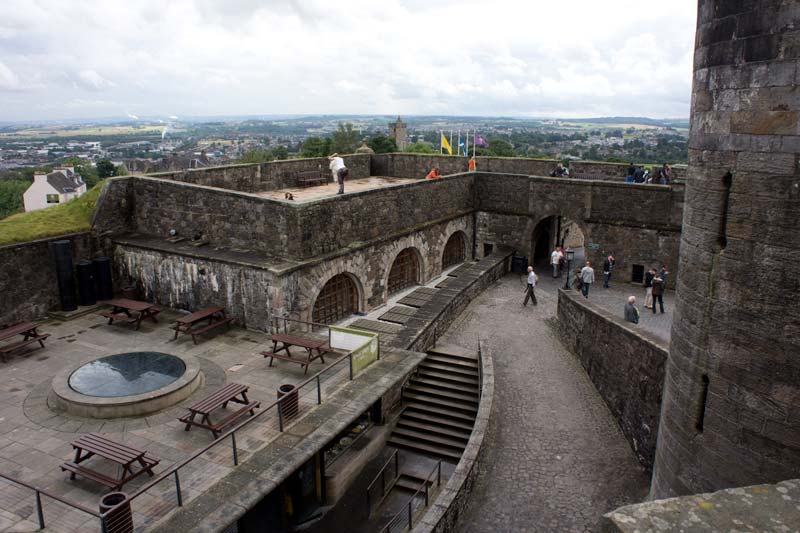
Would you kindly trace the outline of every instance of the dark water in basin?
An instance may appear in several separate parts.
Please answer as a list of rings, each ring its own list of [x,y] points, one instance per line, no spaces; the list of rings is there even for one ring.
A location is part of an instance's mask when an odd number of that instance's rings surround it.
[[[104,357],[82,366],[72,373],[68,381],[73,390],[84,395],[100,397],[118,397],[141,394],[159,389],[175,381],[185,373],[186,367],[182,359],[172,355],[155,352],[131,352]]]

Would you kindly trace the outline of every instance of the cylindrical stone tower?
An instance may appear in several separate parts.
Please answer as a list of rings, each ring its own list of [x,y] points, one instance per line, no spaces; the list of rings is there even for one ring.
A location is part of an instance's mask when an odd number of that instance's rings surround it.
[[[800,477],[800,241],[800,176],[797,157],[800,152],[800,64],[800,3],[795,0],[699,0],[688,173],[675,314],[651,493],[651,497],[659,498]]]

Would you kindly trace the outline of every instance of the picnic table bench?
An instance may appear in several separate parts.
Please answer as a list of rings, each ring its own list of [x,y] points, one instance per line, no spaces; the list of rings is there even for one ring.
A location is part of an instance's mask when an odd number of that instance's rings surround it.
[[[124,484],[145,472],[151,476],[155,475],[152,470],[160,461],[145,452],[117,442],[97,434],[86,434],[71,442],[76,454],[73,462],[66,462],[61,465],[61,471],[70,471],[70,479],[74,479],[77,474],[102,484],[114,490],[120,490]],[[117,478],[101,473],[80,464],[94,455],[102,457],[120,466],[121,470]],[[138,464],[140,468],[134,472],[133,467]]]
[[[110,320],[107,324],[112,324],[115,320],[127,322],[135,322],[137,331],[140,327],[141,323],[144,318],[150,318],[153,322],[157,322],[156,316],[161,310],[151,303],[123,298],[115,298],[104,302],[112,306],[112,310],[107,312],[99,313]]]
[[[192,425],[202,427],[211,431],[216,440],[224,427],[239,419],[248,412],[253,416],[255,409],[260,407],[260,402],[248,400],[247,396],[248,386],[236,383],[229,383],[222,388],[187,408],[189,412],[178,420],[186,424],[185,431],[189,431]],[[225,408],[229,402],[238,403],[244,406],[233,412],[214,423],[210,417],[211,413],[220,408]],[[201,416],[199,420],[195,420],[197,416]]]
[[[197,344],[196,336],[223,325],[230,327],[230,322],[234,319],[226,316],[224,307],[218,306],[210,306],[185,316],[178,318],[174,327],[175,331],[174,339],[177,339],[179,332],[191,334],[194,344]],[[199,324],[204,320],[209,320],[206,325]]]
[[[29,323],[20,323],[0,330],[0,341],[6,340],[17,335],[22,335],[24,340],[13,343],[4,345],[0,348],[0,355],[5,363],[7,359],[7,355],[12,351],[38,341],[42,348],[44,348],[44,339],[48,338],[50,334],[37,332],[38,324],[27,322]]]
[[[327,344],[327,340],[323,340],[279,333],[271,335],[273,346],[272,350],[261,352],[264,357],[270,357],[269,366],[271,367],[272,363],[275,358],[300,364],[304,369],[304,375],[308,373],[308,368],[313,360],[319,358],[323,364],[325,363],[323,355],[329,351]],[[306,359],[292,357],[289,347],[296,346],[306,349],[307,355]],[[286,354],[280,354],[283,350]],[[280,342],[281,346],[277,346]]]
[[[305,172],[298,172],[296,178],[296,184],[301,187],[307,187],[326,183],[329,181],[327,177],[323,175],[322,171],[307,171]]]

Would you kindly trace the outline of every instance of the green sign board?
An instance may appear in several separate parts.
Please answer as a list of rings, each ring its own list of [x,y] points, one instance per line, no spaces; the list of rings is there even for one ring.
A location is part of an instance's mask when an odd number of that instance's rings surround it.
[[[376,335],[362,346],[356,349],[352,353],[352,358],[353,376],[355,376],[361,371],[377,360],[379,348],[378,336]]]
[[[586,248],[593,250],[599,250],[601,247],[599,243],[587,243],[586,246]]]

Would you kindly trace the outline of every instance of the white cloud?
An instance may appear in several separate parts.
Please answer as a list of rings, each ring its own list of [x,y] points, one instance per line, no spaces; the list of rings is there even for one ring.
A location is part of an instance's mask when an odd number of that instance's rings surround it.
[[[555,2],[517,0],[489,3],[484,0],[340,0],[334,6],[325,0],[144,0],[86,0],[79,3],[54,0],[6,0],[0,34],[0,119],[16,119],[108,115],[110,102],[118,114],[157,115],[296,113],[434,113],[512,115],[688,115],[696,0],[663,2],[574,0]],[[22,91],[30,106],[13,105],[2,94]],[[28,116],[42,98],[50,103],[40,116]]]

